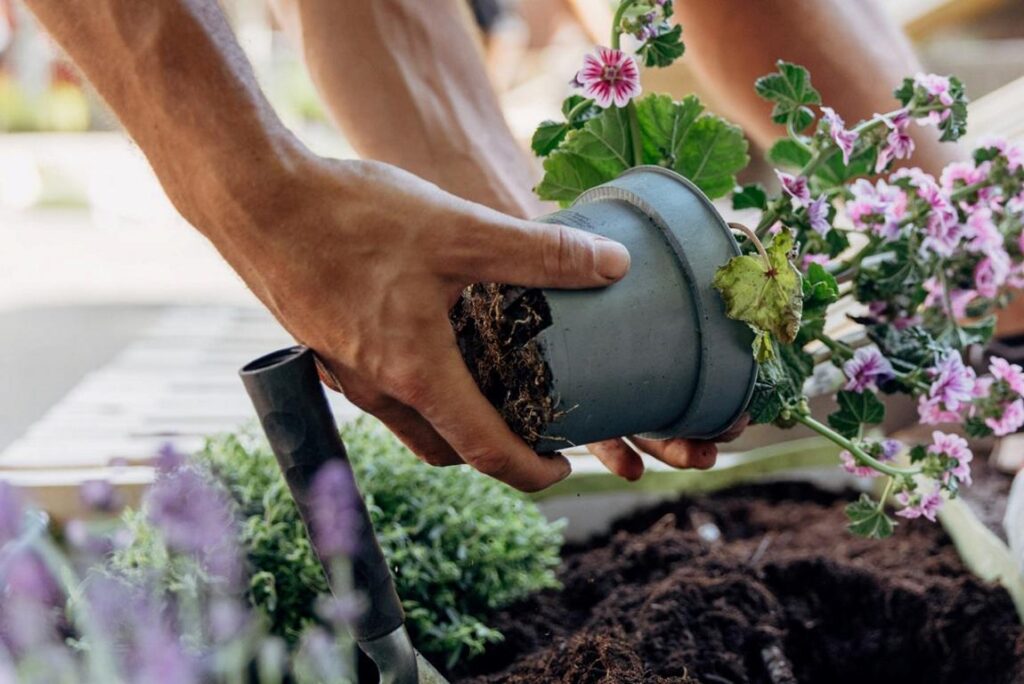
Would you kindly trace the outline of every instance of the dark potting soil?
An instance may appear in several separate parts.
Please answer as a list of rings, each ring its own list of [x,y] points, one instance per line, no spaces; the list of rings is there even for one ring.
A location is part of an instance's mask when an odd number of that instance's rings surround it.
[[[490,284],[477,284],[468,288],[452,310],[450,317],[462,356],[483,394],[498,411],[512,430],[530,444],[535,444],[543,435],[548,424],[559,416],[557,400],[551,394],[551,375],[535,337],[551,323],[550,312],[541,290]]]
[[[970,576],[940,526],[921,521],[901,521],[893,538],[879,542],[854,537],[845,531],[843,507],[853,494],[837,495],[798,482],[739,487],[708,497],[675,501],[644,510],[616,523],[611,533],[565,552],[560,576],[565,588],[536,595],[495,616],[492,622],[506,637],[456,675],[453,681],[474,683],[675,684],[909,683],[1004,684],[1022,681],[1023,632],[1007,592]]]

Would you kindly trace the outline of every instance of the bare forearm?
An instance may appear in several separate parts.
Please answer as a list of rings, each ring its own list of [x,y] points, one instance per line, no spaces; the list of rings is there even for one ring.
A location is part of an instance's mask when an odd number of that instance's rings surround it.
[[[537,209],[529,190],[533,184],[532,169],[505,122],[459,0],[373,0],[279,0],[273,4],[286,27],[298,33],[310,72],[332,116],[361,156],[401,166],[455,194],[513,214],[526,215]]]
[[[188,220],[218,243],[230,238],[224,231],[245,223],[247,215],[260,212],[260,203],[274,201],[258,192],[260,185],[290,163],[298,144],[275,116],[259,90],[249,66],[215,0],[27,0],[30,7],[103,96],[146,155],[172,201]],[[245,196],[245,207],[238,203]]]
[[[677,16],[686,29],[690,64],[719,95],[726,114],[738,121],[763,146],[784,133],[769,120],[770,106],[755,95],[752,84],[757,77],[774,70],[774,62],[780,58],[807,66],[824,100],[850,122],[894,109],[893,89],[905,77],[922,69],[905,37],[875,1],[849,2],[845,0],[762,0],[754,3],[741,0],[694,0],[677,4]],[[914,161],[935,172],[957,152],[953,146],[940,146],[932,130],[921,129],[917,134],[918,149]]]

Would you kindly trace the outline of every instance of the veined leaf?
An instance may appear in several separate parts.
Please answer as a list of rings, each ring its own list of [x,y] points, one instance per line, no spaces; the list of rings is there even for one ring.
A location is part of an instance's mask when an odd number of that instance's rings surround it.
[[[813,115],[805,106],[821,104],[821,97],[817,90],[812,87],[809,72],[801,66],[780,60],[777,62],[778,72],[761,77],[755,83],[755,90],[761,97],[775,104],[772,113],[773,122],[783,124],[792,121],[794,129],[800,131],[807,127],[813,119]]]
[[[849,522],[848,529],[853,533],[860,536],[876,539],[886,538],[892,535],[895,523],[892,519],[887,516],[867,494],[862,494],[858,501],[848,504],[845,509]]]
[[[884,419],[885,413],[885,407],[877,397],[871,391],[855,392],[843,390],[837,394],[838,410],[828,416],[828,424],[845,437],[852,438],[857,435],[862,425],[872,425],[881,423]]]
[[[772,334],[780,343],[787,344],[793,342],[799,330],[803,303],[801,275],[789,260],[794,246],[793,235],[788,231],[782,230],[766,248],[769,264],[758,255],[746,255],[735,257],[717,271],[713,284],[721,293],[725,302],[727,315],[731,318],[746,322],[757,330],[763,330]]]
[[[559,144],[563,141],[570,128],[568,123],[550,120],[545,120],[538,127],[534,133],[531,142],[531,148],[537,156],[544,157],[557,148]]]
[[[646,41],[637,52],[642,58],[646,67],[667,67],[684,54],[685,47],[681,39],[682,27],[677,24],[672,29]]]
[[[734,210],[741,210],[750,208],[754,208],[763,210],[767,208],[767,194],[764,188],[759,184],[755,183],[733,189],[732,204]]]
[[[740,129],[720,117],[704,114],[704,106],[696,96],[689,96],[676,103],[668,95],[649,95],[637,101],[637,112],[643,139],[643,155],[645,163],[667,166],[689,179],[711,198],[724,197],[735,185],[735,174],[748,164],[747,143]]]
[[[544,163],[545,175],[535,191],[541,199],[558,201],[565,205],[576,199],[583,191],[613,179],[632,166],[631,159],[632,153],[627,115],[625,110],[613,107],[588,120],[582,128],[568,132],[562,144],[548,156]]]

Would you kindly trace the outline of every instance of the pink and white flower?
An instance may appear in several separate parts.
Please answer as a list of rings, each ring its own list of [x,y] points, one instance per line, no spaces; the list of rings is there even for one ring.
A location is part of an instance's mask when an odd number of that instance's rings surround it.
[[[810,192],[807,179],[801,176],[796,176],[778,170],[774,170],[780,182],[785,193],[791,197],[793,204],[799,207],[806,207],[810,204],[811,200]]]
[[[1017,170],[1024,166],[1024,147],[1019,145],[1010,143],[1004,138],[996,136],[984,136],[978,143],[976,147],[980,149],[986,149],[993,148],[997,149],[1006,160],[1008,170],[1012,172]]]
[[[1003,249],[1004,238],[993,219],[993,214],[990,208],[979,206],[971,212],[965,224],[964,235],[968,240],[966,247],[969,251],[981,253]]]
[[[918,73],[914,78],[915,85],[922,88],[930,97],[932,103],[940,104],[946,107],[952,105],[954,101],[951,91],[951,84],[949,78],[939,75]],[[926,116],[916,119],[919,125],[939,125],[951,115],[948,107],[939,110],[931,111]]]
[[[1017,399],[1003,406],[1003,413],[999,418],[992,417],[985,419],[985,423],[993,432],[997,436],[1003,436],[1017,432],[1024,424],[1024,400],[1017,398]]]
[[[948,483],[950,477],[955,477],[961,484],[971,485],[971,474],[969,465],[974,457],[966,440],[958,435],[936,431],[932,433],[933,442],[927,449],[928,453],[938,456],[946,456],[955,462],[954,466],[943,474],[943,482]]]
[[[841,464],[841,468],[845,471],[858,477],[863,477],[868,478],[878,476],[880,473],[871,467],[859,464],[851,452],[844,450],[839,453]]]
[[[827,254],[805,253],[802,258],[802,269],[806,272],[811,264],[816,264],[826,266],[830,260]]]
[[[853,197],[846,205],[846,211],[856,229],[869,230],[882,237],[893,240],[900,235],[900,221],[906,216],[907,202],[906,192],[894,185],[890,185],[883,180],[878,180],[874,185],[865,179],[859,179],[849,187]]]
[[[858,138],[858,133],[845,129],[845,122],[831,107],[820,107],[822,114],[822,122],[826,125],[828,133],[833,141],[841,151],[844,164],[848,164],[853,150]]]
[[[983,181],[987,177],[988,171],[987,167],[981,166],[976,166],[971,162],[961,161],[959,162],[951,162],[944,168],[940,177],[940,182],[942,187],[948,194],[962,185],[971,185]]]
[[[907,131],[910,120],[910,116],[906,109],[901,109],[893,116],[876,115],[889,127],[890,131],[887,136],[885,144],[880,148],[876,162],[875,173],[881,173],[894,159],[905,159],[911,156],[915,148],[914,140]]]
[[[961,422],[961,417],[959,412],[945,409],[940,401],[922,395],[919,399],[918,404],[918,412],[921,423],[928,425],[955,424]]]
[[[822,195],[807,206],[807,218],[811,229],[823,237],[830,231],[831,227],[828,221],[829,205],[826,195]]]
[[[938,400],[948,411],[958,411],[962,405],[968,403],[973,398],[972,394],[976,379],[976,375],[973,369],[964,365],[961,355],[955,351],[950,351],[941,357],[931,370],[933,380],[928,394],[930,399]]]
[[[599,107],[606,108],[611,106],[624,107],[634,98],[641,94],[639,68],[634,57],[619,50],[603,47],[599,47],[596,54],[586,54],[583,67],[578,73],[576,79],[588,97],[592,98]]]
[[[942,504],[941,487],[937,485],[932,492],[923,495],[918,493],[912,494],[906,491],[899,492],[896,498],[899,504],[904,507],[895,515],[909,519],[923,517],[932,522],[936,521],[936,515]]]
[[[1010,258],[1004,249],[1000,248],[989,252],[990,256],[983,258],[977,265],[974,270],[975,285],[979,295],[990,299],[996,297],[1000,289],[1005,283],[1010,273],[1011,263]]]
[[[992,377],[996,381],[1001,381],[1006,383],[1010,389],[1019,395],[1024,395],[1024,369],[1020,366],[1016,364],[1012,364],[1005,359],[998,357],[992,357],[989,367],[989,371]]]
[[[863,348],[856,350],[853,357],[844,364],[843,369],[848,381],[843,389],[859,393],[870,387],[876,386],[877,382],[893,377],[894,373],[892,365],[881,353],[877,348]]]

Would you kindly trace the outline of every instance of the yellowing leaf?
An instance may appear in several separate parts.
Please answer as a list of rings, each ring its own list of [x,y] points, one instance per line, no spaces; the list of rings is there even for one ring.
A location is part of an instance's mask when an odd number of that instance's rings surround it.
[[[769,333],[783,344],[793,343],[799,329],[802,311],[802,285],[800,273],[789,260],[794,246],[793,235],[788,231],[782,230],[766,248],[768,264],[758,255],[746,255],[735,257],[717,271],[713,284],[721,293],[726,305],[726,313],[731,318],[746,322],[757,330]]]

